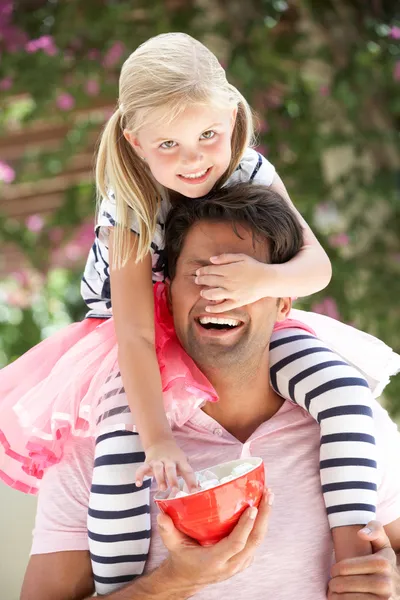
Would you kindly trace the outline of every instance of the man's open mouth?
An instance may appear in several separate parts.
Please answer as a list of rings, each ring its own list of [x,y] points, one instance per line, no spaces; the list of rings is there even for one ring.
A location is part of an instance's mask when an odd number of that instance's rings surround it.
[[[238,319],[227,317],[203,316],[196,319],[199,325],[203,328],[209,330],[232,330],[237,328],[243,325],[242,321]]]

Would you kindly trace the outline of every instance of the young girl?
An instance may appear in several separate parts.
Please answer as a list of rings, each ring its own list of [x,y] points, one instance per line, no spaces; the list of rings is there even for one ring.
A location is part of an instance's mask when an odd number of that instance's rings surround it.
[[[0,475],[8,485],[34,494],[45,469],[60,460],[65,439],[70,435],[96,435],[97,443],[88,519],[89,541],[97,592],[105,593],[142,572],[150,544],[149,475],[153,474],[160,488],[177,485],[177,475],[183,476],[191,489],[197,484],[186,457],[174,441],[170,424],[183,424],[204,402],[217,400],[210,385],[182,350],[164,320],[156,293],[154,304],[153,283],[163,280],[163,229],[170,206],[182,196],[201,199],[216,187],[249,180],[270,186],[293,206],[281,180],[270,163],[250,147],[253,135],[252,113],[245,99],[226,79],[224,70],[210,50],[186,34],[176,33],[156,36],[139,47],[123,65],[120,78],[119,104],[104,130],[97,157],[96,182],[101,201],[95,237],[82,282],[82,295],[91,310],[83,323],[75,324],[41,344],[4,370],[0,383],[3,400],[0,437],[4,451]],[[347,364],[314,336],[290,334],[290,328],[274,332],[271,347],[271,381],[278,393],[305,408],[321,424],[321,480],[337,558],[370,552],[369,545],[356,535],[357,529],[375,517],[377,481],[371,391],[359,372]],[[305,247],[287,264],[258,268],[240,256],[228,255],[210,258],[212,265],[199,269],[196,280],[212,314],[230,310],[268,296],[305,296],[326,287],[332,275],[328,258],[303,218],[296,212],[305,229]],[[355,364],[369,376],[375,373],[368,364],[392,360],[394,354],[382,343],[327,318],[306,314],[307,324],[335,347],[338,338],[340,355],[363,342],[366,356]],[[125,391],[132,417],[120,397]],[[377,379],[387,379],[387,367]]]

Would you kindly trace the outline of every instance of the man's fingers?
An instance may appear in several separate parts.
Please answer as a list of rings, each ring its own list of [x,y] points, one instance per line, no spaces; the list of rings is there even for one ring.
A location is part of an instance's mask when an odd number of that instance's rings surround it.
[[[213,549],[217,559],[222,562],[226,562],[239,553],[244,550],[249,536],[254,526],[255,520],[258,512],[256,508],[252,507],[245,510],[241,516],[238,523],[230,534],[215,545]]]
[[[178,549],[183,547],[186,551],[188,547],[200,547],[199,543],[176,528],[171,518],[167,515],[163,513],[159,513],[157,517],[157,521],[160,535],[165,546],[169,552],[177,551]]]
[[[157,521],[159,528],[160,535],[164,544],[169,551],[173,551],[183,540],[186,536],[175,527],[173,522],[171,518],[167,515],[161,512],[157,517]]]
[[[365,593],[367,594],[362,593],[358,593],[340,594],[329,592],[328,595],[328,600],[387,600],[384,598],[379,598],[375,594]]]
[[[366,526],[357,533],[361,538],[369,541],[372,546],[373,553],[379,552],[384,555],[395,564],[396,558],[389,539],[382,524],[375,520],[369,522]]]
[[[361,557],[356,557],[343,560],[333,565],[331,569],[331,577],[333,578],[341,576],[364,575],[380,574],[383,575],[390,575],[392,567],[388,559],[380,553]]]
[[[361,594],[366,594],[368,593],[376,596],[379,598],[389,598],[393,592],[392,580],[390,576],[376,575],[369,576],[361,575],[348,576],[342,577],[341,576],[331,579],[329,583],[329,590],[334,593],[341,594],[352,594],[356,593]]]
[[[268,530],[269,521],[274,495],[271,490],[266,490],[261,500],[254,526],[250,534],[246,545],[242,552],[247,555],[253,556],[255,551],[262,543]],[[239,552],[238,559],[240,556]]]

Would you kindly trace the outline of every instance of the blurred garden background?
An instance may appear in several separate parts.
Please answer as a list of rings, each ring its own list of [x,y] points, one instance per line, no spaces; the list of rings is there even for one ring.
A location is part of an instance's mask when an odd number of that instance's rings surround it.
[[[300,301],[299,306],[343,320],[379,337],[400,353],[400,157],[398,128],[400,115],[400,20],[396,18],[394,0],[292,0],[152,0],[148,2],[140,0],[0,0],[0,238],[1,242],[0,333],[0,367],[7,364],[54,331],[85,316],[86,308],[80,297],[80,278],[93,237],[95,202],[93,182],[93,156],[99,133],[117,101],[119,70],[124,60],[143,40],[166,31],[184,31],[202,40],[217,54],[231,81],[244,93],[259,117],[259,148],[277,168],[295,202],[328,251],[333,264],[333,282],[320,294]],[[400,416],[400,376],[387,388],[386,399],[392,415]]]

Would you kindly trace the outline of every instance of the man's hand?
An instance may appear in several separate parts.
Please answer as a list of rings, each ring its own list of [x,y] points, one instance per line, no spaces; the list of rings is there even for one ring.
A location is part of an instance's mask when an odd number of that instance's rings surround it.
[[[200,546],[196,541],[183,534],[175,528],[171,519],[165,514],[158,515],[158,522],[162,539],[170,554],[165,563],[173,579],[179,582],[181,587],[192,594],[208,585],[225,580],[244,570],[252,563],[255,552],[262,542],[266,534],[273,497],[273,493],[266,489],[258,509],[254,508],[249,508],[244,512],[235,528],[231,534],[213,546],[205,547]]]
[[[371,521],[367,526],[357,533],[362,539],[367,540],[371,543],[373,554],[367,556],[345,559],[335,564],[331,570],[331,578],[328,589],[328,600],[400,600],[400,576],[396,564],[396,557],[389,540],[382,525],[376,521]]]

